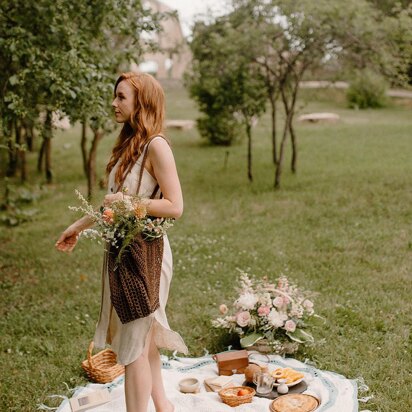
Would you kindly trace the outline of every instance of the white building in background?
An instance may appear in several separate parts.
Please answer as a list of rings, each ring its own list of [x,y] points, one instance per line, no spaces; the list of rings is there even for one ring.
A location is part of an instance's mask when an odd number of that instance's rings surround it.
[[[131,69],[150,73],[154,75],[159,79],[181,79],[185,70],[191,60],[191,54],[186,40],[183,34],[180,22],[178,16],[171,16],[161,22],[163,30],[159,33],[157,33],[150,39],[157,43],[162,51],[153,53],[147,53],[143,55],[142,60],[139,65],[133,64]],[[149,0],[145,2],[148,7],[155,12],[173,12],[174,10],[157,0]]]

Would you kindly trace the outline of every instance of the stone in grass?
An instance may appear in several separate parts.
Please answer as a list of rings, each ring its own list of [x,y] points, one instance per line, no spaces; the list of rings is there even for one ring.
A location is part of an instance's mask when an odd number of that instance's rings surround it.
[[[193,120],[166,120],[166,125],[165,123],[166,128],[172,129],[187,130],[191,129],[194,127],[195,123]]]
[[[325,113],[312,113],[299,116],[298,121],[305,122],[303,121],[315,123],[318,122],[332,122],[330,123],[337,122],[340,118],[339,114],[323,112]]]

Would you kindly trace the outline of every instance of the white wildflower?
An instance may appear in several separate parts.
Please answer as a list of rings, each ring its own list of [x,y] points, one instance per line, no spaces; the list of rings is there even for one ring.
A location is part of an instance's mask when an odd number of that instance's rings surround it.
[[[302,318],[303,316],[304,311],[302,306],[298,304],[294,303],[292,303],[292,307],[289,313],[290,316],[293,317]]]
[[[216,318],[218,319],[212,320],[212,326],[216,328],[230,328],[230,324],[228,323],[226,319],[222,318]]]

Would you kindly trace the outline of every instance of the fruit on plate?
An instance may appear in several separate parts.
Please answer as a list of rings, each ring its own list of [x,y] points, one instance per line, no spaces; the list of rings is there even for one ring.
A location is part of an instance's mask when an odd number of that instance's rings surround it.
[[[271,373],[273,377],[277,380],[282,379],[284,379],[286,384],[290,384],[304,378],[304,374],[301,373],[291,368],[278,368],[271,372]]]
[[[244,396],[249,394],[249,391],[246,389],[240,389],[239,391],[238,389],[237,396]]]

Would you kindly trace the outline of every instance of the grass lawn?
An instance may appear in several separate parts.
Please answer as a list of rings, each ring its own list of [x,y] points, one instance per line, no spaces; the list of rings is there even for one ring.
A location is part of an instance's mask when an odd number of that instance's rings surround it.
[[[185,198],[185,214],[170,232],[175,272],[168,307],[170,325],[182,334],[193,356],[200,356],[207,347],[211,352],[224,350],[224,343],[210,327],[210,320],[218,315],[218,305],[234,297],[239,268],[275,278],[283,272],[302,287],[316,292],[315,310],[327,320],[313,329],[318,345],[297,354],[300,360],[308,358],[320,368],[334,371],[352,378],[363,377],[374,397],[362,410],[408,412],[412,411],[412,337],[410,330],[412,323],[412,190],[412,125],[410,108],[401,105],[374,111],[353,111],[346,109],[339,92],[331,101],[327,93],[304,93],[301,112],[332,111],[342,116],[338,124],[297,124],[299,147],[298,173],[294,177],[286,164],[280,191],[273,191],[274,169],[270,159],[269,118],[265,116],[254,130],[254,184],[249,184],[246,178],[246,148],[244,143],[228,148],[206,146],[195,131],[170,132]],[[0,257],[1,287],[0,319],[1,411],[32,411],[52,393],[67,394],[64,382],[71,387],[87,383],[80,367],[97,320],[100,300],[101,247],[85,240],[78,245],[73,255],[55,253],[54,244],[60,232],[76,217],[66,207],[77,203],[73,189],[86,190],[82,171],[78,128],[65,132],[58,132],[53,142],[55,185],[39,186],[44,179],[35,173],[36,154],[29,154],[30,180],[40,195],[34,206],[39,211],[34,220],[12,228],[0,227],[1,253]],[[182,88],[167,85],[169,118],[196,118],[196,110]],[[102,173],[115,136],[104,138],[100,148],[98,167]],[[105,194],[102,189],[96,196],[97,201]]]

